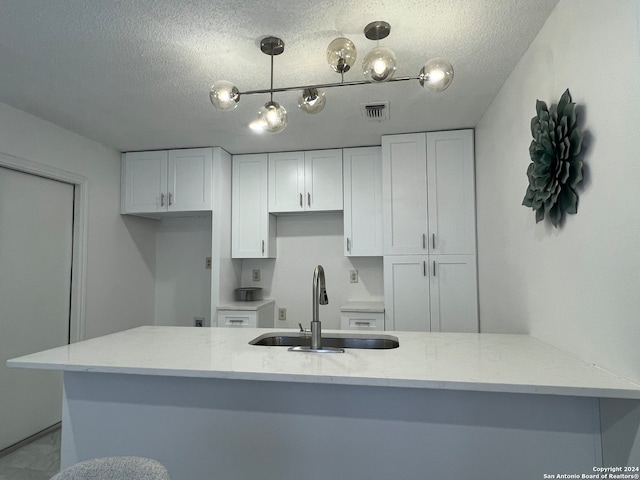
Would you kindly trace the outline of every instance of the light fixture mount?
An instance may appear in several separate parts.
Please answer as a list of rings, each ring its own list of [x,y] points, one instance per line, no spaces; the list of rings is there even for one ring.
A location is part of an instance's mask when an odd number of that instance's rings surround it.
[[[260,50],[265,54],[274,56],[282,54],[284,51],[284,41],[277,37],[269,36],[261,40],[260,45]]]
[[[387,37],[390,33],[390,24],[384,21],[376,21],[368,24],[364,29],[364,33],[366,38],[370,40],[381,40]]]

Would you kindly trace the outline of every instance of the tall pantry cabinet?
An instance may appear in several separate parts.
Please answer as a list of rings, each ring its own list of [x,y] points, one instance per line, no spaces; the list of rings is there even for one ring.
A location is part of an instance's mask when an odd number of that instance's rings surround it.
[[[478,332],[475,221],[475,198],[473,130],[452,131],[382,136],[383,171],[383,213],[385,228],[384,255],[385,328],[391,330]]]

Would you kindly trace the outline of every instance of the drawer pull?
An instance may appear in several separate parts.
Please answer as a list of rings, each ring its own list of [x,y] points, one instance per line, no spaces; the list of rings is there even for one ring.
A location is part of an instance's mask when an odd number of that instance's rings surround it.
[[[244,323],[244,320],[242,319],[231,319],[230,318],[229,323]]]
[[[360,326],[370,326],[371,322],[367,321],[354,321],[355,325]]]

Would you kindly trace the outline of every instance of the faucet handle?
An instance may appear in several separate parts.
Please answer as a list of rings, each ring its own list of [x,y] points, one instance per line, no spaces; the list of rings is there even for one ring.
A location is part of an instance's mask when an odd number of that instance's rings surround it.
[[[311,330],[304,329],[304,328],[301,323],[298,323],[300,330],[300,336],[304,338],[309,337],[311,334]]]

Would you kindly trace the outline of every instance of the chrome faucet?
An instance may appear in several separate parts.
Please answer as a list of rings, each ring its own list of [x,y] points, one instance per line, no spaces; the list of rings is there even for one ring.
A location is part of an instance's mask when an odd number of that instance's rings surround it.
[[[312,290],[313,308],[311,326],[311,350],[322,350],[321,327],[321,323],[319,319],[319,305],[325,305],[329,303],[327,294],[324,270],[322,266],[318,265],[314,270]]]

